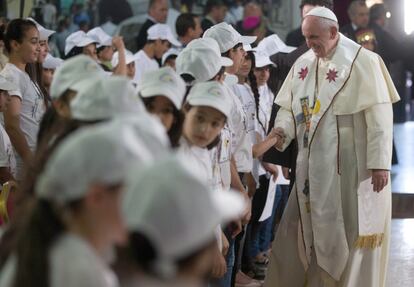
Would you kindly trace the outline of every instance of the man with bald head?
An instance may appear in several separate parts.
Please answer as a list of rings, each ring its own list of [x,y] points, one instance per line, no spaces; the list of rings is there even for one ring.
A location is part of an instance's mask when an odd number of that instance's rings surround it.
[[[313,8],[304,18],[301,30],[310,49],[295,62],[275,101],[280,107],[274,126],[285,142],[275,147],[282,151],[296,138],[298,148],[296,180],[272,248],[271,262],[265,286],[270,287],[286,286],[293,287],[309,286],[314,287],[376,287],[385,285],[391,214],[390,178],[393,118],[392,105],[399,97],[383,62],[378,55],[365,49],[338,32],[337,18],[331,10],[323,7]]]

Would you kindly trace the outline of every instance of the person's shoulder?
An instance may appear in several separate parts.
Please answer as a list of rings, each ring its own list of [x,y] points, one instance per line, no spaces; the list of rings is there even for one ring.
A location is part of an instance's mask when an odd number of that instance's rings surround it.
[[[112,286],[105,284],[107,273],[110,269],[105,268],[103,262],[86,242],[76,236],[68,234],[63,234],[54,245],[50,254],[50,262],[52,267],[51,274],[52,287],[57,286],[61,286],[61,282],[65,282],[65,286],[71,287],[80,286]]]

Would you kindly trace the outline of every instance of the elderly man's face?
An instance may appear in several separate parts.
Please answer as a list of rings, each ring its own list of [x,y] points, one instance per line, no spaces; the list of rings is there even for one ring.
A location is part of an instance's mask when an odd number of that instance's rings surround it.
[[[302,32],[306,40],[307,46],[312,49],[316,56],[320,58],[325,58],[333,48],[335,46],[337,38],[337,32],[335,28],[330,28],[326,25],[321,22],[320,18],[313,16],[308,16],[303,20],[302,27]]]

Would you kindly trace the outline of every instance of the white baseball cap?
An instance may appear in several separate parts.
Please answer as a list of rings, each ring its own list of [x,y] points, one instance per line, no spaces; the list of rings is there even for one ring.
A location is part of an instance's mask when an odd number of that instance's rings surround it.
[[[175,107],[180,111],[182,104],[186,91],[186,87],[185,83],[177,73],[170,67],[164,67],[157,70],[144,73],[142,77],[138,83],[138,87],[137,89],[141,96],[145,98],[156,96],[164,96],[168,98],[173,103]]]
[[[256,68],[260,68],[265,67],[271,65],[271,66],[275,66],[275,65],[270,59],[268,55],[262,52],[258,51],[256,51],[255,55],[254,53],[255,59],[255,66]]]
[[[178,47],[182,46],[182,45],[174,36],[171,31],[170,27],[166,24],[156,24],[152,26],[147,31],[148,35],[147,39],[150,40],[155,40],[159,39],[163,40],[167,40],[169,41],[171,45]]]
[[[174,48],[170,48],[168,51],[163,54],[161,61],[161,65],[163,66],[168,58],[171,56],[178,56],[180,52],[179,50]]]
[[[214,240],[216,227],[222,224],[226,224],[241,216],[246,206],[246,202],[238,192],[233,191],[211,190],[190,172],[177,158],[171,156],[157,162],[150,166],[133,170],[128,178],[125,195],[123,201],[123,212],[127,227],[130,233],[136,232],[145,236],[151,243],[156,251],[157,257],[154,264],[155,272],[164,277],[173,276],[177,268],[176,261],[189,255],[204,247]]]
[[[181,51],[176,60],[176,70],[179,75],[188,74],[194,77],[196,82],[204,82],[212,79],[220,70],[223,67],[233,66],[233,61],[229,58],[221,56],[219,45],[213,38],[200,38],[192,41]]]
[[[66,55],[75,47],[84,47],[88,45],[93,43],[97,43],[97,41],[88,36],[85,32],[81,31],[78,31],[71,34],[66,38],[65,43],[65,55]]]
[[[210,82],[199,83],[195,84],[190,91],[187,98],[188,103],[193,106],[206,106],[211,107],[219,111],[229,118],[231,114],[232,105],[232,101],[231,96],[226,87],[222,84],[216,81],[208,81]]]
[[[42,65],[44,69],[51,69],[55,70],[57,68],[61,65],[62,65],[64,61],[62,59],[55,57],[48,53],[48,54],[45,59],[45,60]]]
[[[263,39],[258,45],[256,49],[270,56],[280,52],[285,53],[289,53],[296,49],[296,48],[291,46],[287,46],[276,34],[273,34]]]
[[[47,163],[45,169],[38,179],[35,189],[36,195],[40,198],[47,199],[59,204],[63,204],[83,198],[86,194],[90,185],[96,183],[111,185],[112,184],[121,184],[126,182],[128,171],[134,164],[149,162],[144,158],[148,151],[144,145],[140,144],[136,134],[132,127],[127,125],[120,126],[104,123],[83,128],[73,133],[58,146]]]
[[[251,44],[258,38],[255,36],[243,36],[239,33],[228,23],[222,22],[211,27],[204,32],[203,38],[207,38],[206,37],[215,39],[218,43],[220,48],[220,53],[224,53],[228,51],[235,46],[240,43],[244,45],[247,44]]]
[[[136,61],[138,57],[131,52],[132,51],[126,50],[125,51],[126,63],[127,65],[131,63]],[[119,51],[115,52],[111,61],[111,64],[114,69],[119,63]]]
[[[88,81],[83,81],[83,84],[79,86],[77,95],[71,103],[71,114],[73,119],[85,121],[105,120],[126,114],[138,114],[146,111],[142,102],[138,97],[136,90],[131,81],[127,77],[115,76],[107,77],[103,76],[92,79]]]
[[[305,16],[305,18],[309,16],[314,16],[327,19],[335,22],[338,23],[338,20],[336,16],[333,11],[325,7],[319,6],[310,10]]]
[[[86,35],[91,38],[95,40],[96,43],[98,43],[97,46],[99,48],[103,46],[112,46],[112,37],[105,32],[102,28],[98,27],[97,27],[88,31]]]
[[[55,100],[59,98],[66,90],[71,89],[77,92],[77,86],[83,83],[83,81],[87,81],[96,76],[103,76],[104,72],[102,68],[94,61],[89,57],[85,55],[79,55],[74,57],[63,62],[61,66],[56,69],[52,82],[50,92],[51,98]]]
[[[32,18],[29,17],[25,19],[32,21],[33,22],[34,22],[39,32],[39,40],[42,41],[47,41],[50,36],[56,32],[57,31],[47,29],[41,25],[36,21]]]
[[[13,91],[18,90],[18,86],[16,85],[12,82],[2,75],[0,75],[0,90],[9,91]]]

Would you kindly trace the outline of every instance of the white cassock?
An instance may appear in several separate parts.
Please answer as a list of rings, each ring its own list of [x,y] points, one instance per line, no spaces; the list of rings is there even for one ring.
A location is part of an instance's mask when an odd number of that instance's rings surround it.
[[[371,169],[391,170],[393,119],[392,104],[400,99],[381,58],[340,34],[339,42],[334,52],[327,59],[318,59],[311,50],[298,59],[291,70],[275,101],[281,107],[274,126],[284,128],[287,137],[283,149],[296,137],[298,144],[296,182],[290,197],[273,245],[271,261],[266,280],[265,287],[323,287],[327,286],[366,287],[385,286],[389,244],[391,213],[391,186],[390,182],[379,194],[374,192],[371,182]]]

